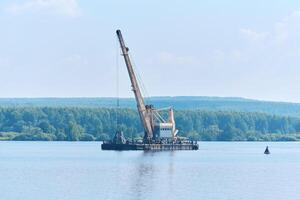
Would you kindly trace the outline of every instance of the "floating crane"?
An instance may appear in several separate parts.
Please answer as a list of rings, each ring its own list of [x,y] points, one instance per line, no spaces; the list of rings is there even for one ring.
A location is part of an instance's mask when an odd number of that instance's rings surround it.
[[[113,141],[102,143],[102,150],[198,150],[198,144],[191,141],[185,140],[177,140],[177,135],[178,131],[175,126],[174,113],[173,108],[171,107],[159,109],[155,109],[153,105],[146,105],[139,86],[128,52],[129,52],[129,48],[125,44],[120,30],[117,30],[116,32],[120,45],[129,76],[131,83],[132,90],[134,94],[137,105],[137,108],[144,131],[144,138],[142,144],[134,142],[130,142],[126,140],[121,131],[117,131]],[[160,114],[162,112],[167,112],[168,114],[167,119]]]
[[[120,30],[117,30],[116,32],[119,40],[122,52],[131,82],[132,90],[135,96],[137,104],[137,109],[139,113],[143,125],[144,131],[144,142],[151,143],[152,139],[157,139],[160,137],[171,137],[174,142],[176,139],[176,135],[178,131],[175,128],[174,113],[172,108],[160,109],[154,109],[153,105],[145,105],[144,100],[142,95],[137,81],[136,76],[131,63],[128,52],[129,52],[129,48],[125,46],[125,44]],[[158,111],[169,110],[169,118],[167,122],[159,113]]]

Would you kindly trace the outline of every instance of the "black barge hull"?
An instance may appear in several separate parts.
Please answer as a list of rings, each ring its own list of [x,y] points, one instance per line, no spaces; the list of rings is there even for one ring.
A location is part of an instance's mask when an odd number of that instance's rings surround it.
[[[115,150],[119,151],[134,150],[142,150],[146,151],[149,150],[164,151],[183,150],[197,150],[199,149],[199,145],[197,144],[119,144],[103,143],[101,146],[102,150]]]

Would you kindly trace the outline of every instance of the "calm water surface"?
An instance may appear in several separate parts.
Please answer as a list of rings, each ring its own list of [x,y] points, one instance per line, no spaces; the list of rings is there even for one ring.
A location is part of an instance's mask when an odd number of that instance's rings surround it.
[[[112,200],[118,199],[129,200],[160,200],[164,199],[175,200],[187,199],[220,200],[273,200],[277,199],[294,200],[300,200],[300,143],[286,143],[204,142],[200,143],[200,151],[152,152],[125,152],[101,151],[100,143],[93,142],[0,142],[0,200]],[[266,145],[270,147],[271,155],[264,155],[263,152]]]

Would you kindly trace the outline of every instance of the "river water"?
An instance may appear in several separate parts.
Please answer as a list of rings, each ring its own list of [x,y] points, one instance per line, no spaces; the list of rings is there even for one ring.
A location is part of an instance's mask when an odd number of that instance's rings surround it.
[[[0,200],[7,200],[130,200],[160,200],[164,199],[173,200],[191,199],[216,200],[273,200],[277,199],[292,200],[300,200],[300,143],[293,142],[289,143],[255,142],[201,142],[199,151],[154,152],[130,151],[123,152],[109,151],[102,151],[99,142],[0,142]],[[270,155],[263,154],[266,145],[269,145]]]

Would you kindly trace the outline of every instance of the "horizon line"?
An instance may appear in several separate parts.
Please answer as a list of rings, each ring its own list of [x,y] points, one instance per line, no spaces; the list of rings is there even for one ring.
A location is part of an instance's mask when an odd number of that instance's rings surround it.
[[[215,98],[234,99],[239,99],[251,101],[269,102],[280,103],[285,103],[300,104],[300,102],[290,101],[275,100],[265,99],[259,99],[245,97],[233,96],[198,96],[188,95],[184,96],[176,95],[174,96],[168,95],[164,96],[154,96],[144,97],[145,99],[156,98],[164,98],[168,97],[169,98],[188,97],[195,98],[199,97],[206,98]],[[105,96],[39,96],[35,97],[0,97],[0,100],[9,99],[98,99],[118,99],[116,98],[125,99],[134,99],[134,97],[133,96],[129,97],[123,97]]]

